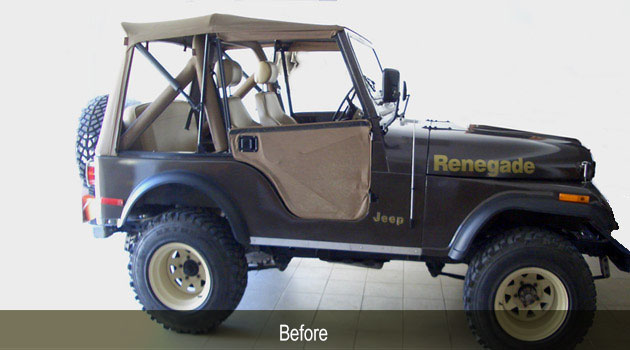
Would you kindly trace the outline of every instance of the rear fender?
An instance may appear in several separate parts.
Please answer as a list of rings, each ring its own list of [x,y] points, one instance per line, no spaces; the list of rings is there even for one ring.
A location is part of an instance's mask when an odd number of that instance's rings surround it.
[[[127,200],[117,224],[119,228],[125,224],[134,206],[147,194],[152,190],[165,185],[180,185],[190,187],[206,196],[214,202],[225,214],[230,226],[236,241],[243,245],[250,245],[249,235],[246,223],[237,207],[227,194],[209,179],[191,173],[179,171],[173,171],[171,172],[165,172],[148,178],[144,180],[134,188]]]

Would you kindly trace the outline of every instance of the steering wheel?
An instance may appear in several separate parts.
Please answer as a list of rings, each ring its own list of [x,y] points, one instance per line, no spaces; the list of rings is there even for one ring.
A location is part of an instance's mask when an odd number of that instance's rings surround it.
[[[352,99],[355,97],[356,93],[353,86],[344,97],[339,107],[335,113],[332,118],[333,121],[337,121],[350,120],[354,115],[357,109],[357,107],[352,103]],[[346,108],[342,110],[342,109],[347,102]]]

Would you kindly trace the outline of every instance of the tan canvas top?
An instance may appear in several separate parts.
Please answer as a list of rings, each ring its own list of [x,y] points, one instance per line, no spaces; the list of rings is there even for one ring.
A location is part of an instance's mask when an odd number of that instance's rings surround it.
[[[146,23],[121,23],[128,36],[128,45],[131,47],[139,42],[170,39],[202,34],[217,34],[222,40],[233,41],[295,40],[300,39],[329,39],[345,28],[335,25],[322,25],[306,24],[251,18],[221,14],[213,14],[207,16],[162,22]]]

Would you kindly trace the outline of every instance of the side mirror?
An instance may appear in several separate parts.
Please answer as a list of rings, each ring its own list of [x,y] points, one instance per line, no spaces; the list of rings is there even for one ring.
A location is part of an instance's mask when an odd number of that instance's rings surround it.
[[[385,103],[398,102],[400,95],[400,74],[398,70],[388,68],[383,70],[383,102]]]

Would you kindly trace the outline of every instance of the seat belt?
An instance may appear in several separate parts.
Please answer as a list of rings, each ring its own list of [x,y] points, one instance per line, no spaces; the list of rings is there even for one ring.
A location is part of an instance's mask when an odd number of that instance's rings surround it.
[[[191,122],[192,122],[192,117],[194,113],[194,111],[191,107],[190,109],[185,126],[185,130],[189,130]],[[198,117],[197,119],[197,125],[198,123]]]
[[[199,89],[197,81],[197,78],[194,78],[192,84],[191,83],[190,97],[193,102],[197,104],[199,103],[199,99],[200,95]],[[199,127],[199,115],[192,106],[191,107],[188,114],[187,120],[185,126],[185,130],[189,130],[192,120],[193,115],[195,115],[197,124]]]

